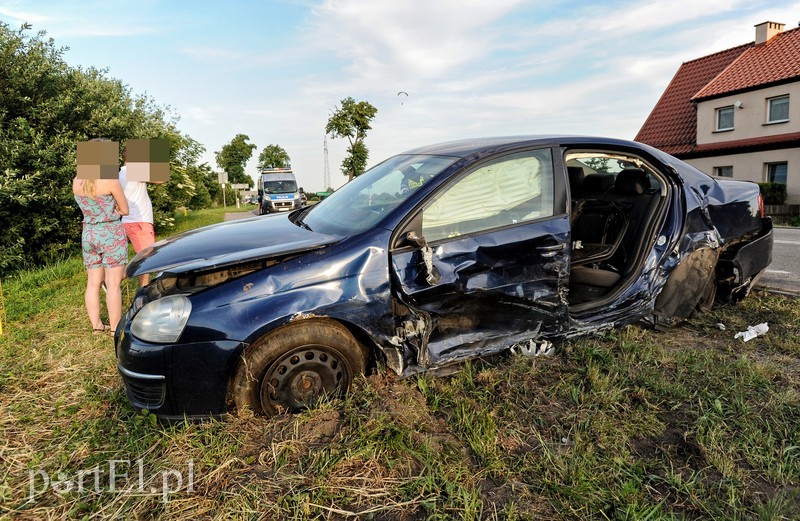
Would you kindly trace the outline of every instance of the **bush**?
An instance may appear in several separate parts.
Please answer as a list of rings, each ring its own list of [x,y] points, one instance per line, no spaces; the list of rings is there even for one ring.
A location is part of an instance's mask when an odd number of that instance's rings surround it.
[[[175,166],[193,164],[202,152],[200,145],[177,131],[174,118],[147,97],[132,94],[130,88],[119,80],[107,77],[105,71],[70,67],[62,58],[63,50],[41,32],[31,35],[27,25],[16,31],[0,21],[0,165],[0,275],[66,257],[80,251],[82,217],[71,190],[72,180],[76,173],[76,143],[96,137],[104,137],[121,143],[132,138],[166,138],[170,140],[171,171],[183,172]],[[194,194],[191,179],[176,176],[176,181],[154,188],[154,211],[168,222],[177,203]]]
[[[779,183],[763,182],[765,183],[758,183],[765,204],[770,205],[780,205],[784,204],[787,198],[787,190],[785,184]]]

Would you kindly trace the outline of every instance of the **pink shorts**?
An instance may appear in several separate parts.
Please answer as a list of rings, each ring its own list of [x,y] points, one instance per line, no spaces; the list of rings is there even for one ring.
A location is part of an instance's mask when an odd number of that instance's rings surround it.
[[[127,236],[133,246],[135,252],[138,253],[145,248],[155,243],[155,237],[153,224],[145,222],[136,222],[132,223],[123,223],[124,228]]]

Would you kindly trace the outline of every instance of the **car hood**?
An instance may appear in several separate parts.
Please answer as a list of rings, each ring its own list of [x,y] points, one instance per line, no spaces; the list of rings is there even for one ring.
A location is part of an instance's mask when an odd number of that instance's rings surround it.
[[[226,222],[197,229],[162,240],[143,250],[132,259],[127,268],[126,275],[131,278],[146,273],[159,272],[182,273],[200,269],[204,270],[243,262],[316,249],[339,241],[340,237],[312,232],[291,222],[286,213],[272,216],[261,216]]]

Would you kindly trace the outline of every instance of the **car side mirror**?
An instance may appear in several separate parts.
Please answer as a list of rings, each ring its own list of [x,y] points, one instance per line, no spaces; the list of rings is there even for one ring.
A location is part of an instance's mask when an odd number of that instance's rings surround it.
[[[302,187],[300,187],[298,191],[300,192],[298,193],[304,193],[304,191]]]

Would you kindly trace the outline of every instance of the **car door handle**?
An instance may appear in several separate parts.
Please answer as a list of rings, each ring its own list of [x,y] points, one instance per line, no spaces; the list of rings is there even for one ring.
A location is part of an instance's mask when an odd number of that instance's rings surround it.
[[[565,243],[560,243],[555,245],[549,246],[542,246],[535,249],[540,252],[541,252],[541,256],[547,258],[555,256],[558,252],[563,250],[567,247]]]

